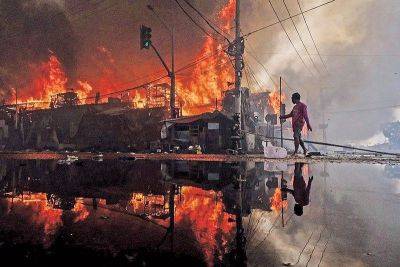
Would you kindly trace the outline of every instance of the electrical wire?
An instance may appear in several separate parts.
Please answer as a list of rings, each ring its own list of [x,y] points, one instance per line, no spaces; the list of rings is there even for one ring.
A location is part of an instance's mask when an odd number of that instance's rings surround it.
[[[306,267],[307,267],[309,263],[316,248],[321,239],[323,233],[326,229],[326,224],[325,227],[323,229],[320,233],[319,237],[317,241],[313,247],[313,248],[310,255],[308,260],[306,264]]]
[[[248,65],[249,73],[250,75],[258,86],[260,90],[261,91],[262,91],[262,87],[258,80],[257,79],[255,74],[249,62],[245,63]]]
[[[316,9],[324,6],[331,3],[337,1],[335,0],[331,0],[329,1],[328,1],[319,5],[315,6],[300,13],[298,13],[294,15],[281,20],[281,22],[275,22],[268,25],[263,26],[257,29],[251,31],[242,36],[244,37],[247,37],[253,34],[276,25],[282,22],[286,21],[290,19],[298,16],[302,14],[302,13],[306,13]]]
[[[245,48],[245,52],[257,62],[262,68],[266,73],[269,78],[275,87],[279,86],[278,85],[273,79],[270,73],[263,64],[259,61],[255,55]]]
[[[230,42],[230,40],[224,35],[215,28],[202,13],[189,2],[186,0],[182,0],[197,13],[208,25],[208,26],[218,34],[224,38],[229,44]]]
[[[322,261],[326,250],[329,242],[331,238],[332,234],[332,232],[331,232],[324,246],[324,248],[321,254],[321,257],[319,261],[318,266],[319,267]]]
[[[388,109],[399,108],[400,106],[400,105],[393,105],[389,106],[378,107],[368,108],[358,109],[350,110],[332,111],[324,111],[327,113],[331,114],[348,113],[358,112],[369,111],[374,111],[384,109]]]
[[[314,75],[311,71],[306,64],[304,60],[301,56],[299,52],[295,46],[289,35],[286,30],[275,9],[271,1],[272,0],[268,0],[269,3],[274,13],[280,24],[288,39],[290,43],[296,52],[299,58],[305,67],[312,76],[314,76]]]
[[[272,82],[275,87],[277,87],[278,86],[276,82],[273,79],[271,75],[263,63],[259,60],[258,59],[255,55],[254,50],[251,43],[249,42],[247,42],[247,46],[245,48],[245,52],[251,56],[262,68],[266,73],[269,78]],[[243,33],[242,34],[243,36]]]
[[[296,0],[305,24],[310,36],[314,46],[319,58],[323,65],[326,72],[329,73],[329,72],[325,63],[321,56],[320,52],[317,46],[314,38],[312,34],[308,24],[301,6],[299,0]]]
[[[307,47],[304,42],[303,38],[302,38],[294,21],[292,17],[291,20],[291,21],[298,36],[308,56],[314,67],[320,75],[320,72],[315,63],[309,52]],[[286,10],[288,13],[289,17],[291,17],[291,14],[287,5],[285,1],[286,0],[282,0]]]
[[[300,252],[296,263],[293,265],[297,265],[300,261],[301,255],[302,255],[304,251],[311,239],[314,233],[314,232],[313,230],[310,236],[306,242],[304,246]]]
[[[191,16],[183,7],[179,2],[178,0],[174,0],[182,11],[196,26],[204,33],[208,36],[212,38],[214,37],[209,33],[195,20],[191,17]]]

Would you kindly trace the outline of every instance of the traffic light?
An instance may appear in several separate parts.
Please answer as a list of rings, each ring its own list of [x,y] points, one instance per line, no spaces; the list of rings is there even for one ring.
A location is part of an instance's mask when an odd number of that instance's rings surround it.
[[[140,30],[140,47],[141,49],[146,48],[144,49],[149,49],[151,45],[151,35],[152,29],[148,27],[144,26],[146,25],[141,25]]]

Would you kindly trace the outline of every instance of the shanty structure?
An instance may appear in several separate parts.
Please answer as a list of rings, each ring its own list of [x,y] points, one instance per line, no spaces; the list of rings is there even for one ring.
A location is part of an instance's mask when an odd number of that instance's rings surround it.
[[[182,117],[175,119],[165,120],[161,132],[161,137],[163,145],[169,147],[178,146],[182,149],[186,149],[190,146],[200,145],[201,149],[203,153],[224,153],[227,149],[231,147],[231,130],[233,126],[233,120],[218,110],[213,112],[205,113],[193,116]]]

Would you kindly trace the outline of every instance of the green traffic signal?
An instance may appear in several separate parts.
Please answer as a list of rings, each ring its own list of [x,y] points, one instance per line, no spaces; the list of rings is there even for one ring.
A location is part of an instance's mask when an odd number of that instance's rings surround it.
[[[144,48],[148,49],[151,45],[151,41],[150,40],[146,40],[145,42],[144,40],[143,47]]]
[[[148,27],[144,26],[146,25],[141,25],[140,30],[140,47],[141,49],[146,48],[144,49],[149,49],[151,45],[151,35],[152,29]]]

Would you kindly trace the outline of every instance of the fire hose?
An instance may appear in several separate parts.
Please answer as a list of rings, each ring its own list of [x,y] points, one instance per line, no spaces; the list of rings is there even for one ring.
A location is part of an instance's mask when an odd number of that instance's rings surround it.
[[[321,145],[333,147],[337,147],[341,148],[350,149],[354,150],[367,152],[384,155],[389,155],[393,156],[400,157],[400,155],[399,153],[395,153],[379,151],[369,149],[359,148],[351,146],[341,145],[331,143],[321,142],[315,141],[303,140],[304,143],[308,143],[317,145]],[[262,141],[267,141],[271,139],[281,140],[281,137],[271,137],[265,136],[258,134],[254,134],[265,139]],[[287,141],[294,141],[294,139],[292,138],[282,138],[282,140]],[[246,132],[249,133],[251,132]]]

